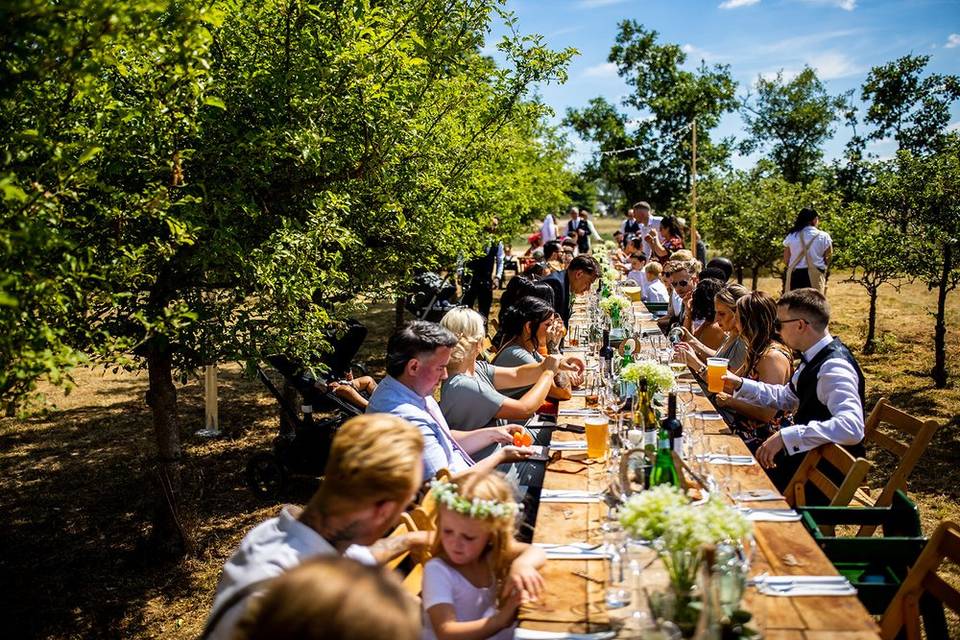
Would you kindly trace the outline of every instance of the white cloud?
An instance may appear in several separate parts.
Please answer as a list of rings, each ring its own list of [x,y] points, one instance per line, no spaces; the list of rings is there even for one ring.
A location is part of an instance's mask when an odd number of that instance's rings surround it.
[[[954,48],[960,46],[960,34],[955,33],[951,33],[948,37],[944,48]]]
[[[758,76],[758,80],[773,81],[777,79],[778,74],[780,74],[783,82],[790,82],[799,75],[800,69],[788,68],[783,69],[759,72]]]
[[[833,7],[848,11],[853,11],[857,5],[857,0],[801,0],[805,3]]]
[[[591,66],[585,69],[582,74],[584,77],[597,78],[612,78],[617,76],[617,65],[609,62]]]
[[[579,0],[576,7],[583,9],[590,9],[599,8],[621,4],[628,0]]]
[[[708,62],[715,62],[723,60],[725,57],[704,49],[698,47],[689,43],[688,43],[681,46],[681,50],[690,58],[698,64],[701,59]]]
[[[822,80],[829,80],[846,77],[860,73],[863,70],[858,66],[847,56],[838,52],[827,52],[823,53],[811,55],[806,60],[807,64],[816,70],[818,77]]]
[[[720,9],[734,9],[753,5],[758,4],[761,0],[724,0],[719,6]]]
[[[949,125],[947,128],[948,131],[960,131],[960,120]]]

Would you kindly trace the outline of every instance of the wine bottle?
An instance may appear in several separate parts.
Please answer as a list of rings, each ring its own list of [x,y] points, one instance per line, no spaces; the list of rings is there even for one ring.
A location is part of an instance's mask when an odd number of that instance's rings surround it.
[[[603,363],[605,377],[609,380],[612,375],[612,362],[614,350],[611,345],[610,338],[610,329],[605,327],[602,334],[602,346],[599,352],[599,356]]]
[[[658,437],[658,445],[650,482],[650,487],[665,484],[676,487],[680,486],[679,476],[673,461],[672,451],[670,445],[670,433],[661,425]]]
[[[677,398],[676,393],[671,392],[668,397],[668,415],[661,423],[661,429],[666,430],[669,436],[670,449],[680,455],[682,451],[683,428],[682,423],[677,416]]]

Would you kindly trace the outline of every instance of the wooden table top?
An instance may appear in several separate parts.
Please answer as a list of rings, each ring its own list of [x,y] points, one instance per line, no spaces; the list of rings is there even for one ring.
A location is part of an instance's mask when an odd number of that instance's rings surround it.
[[[763,597],[748,587],[742,605],[746,610],[756,612],[766,631],[764,637],[773,640],[873,640],[879,637],[877,624],[855,596],[833,597]],[[543,571],[548,590],[541,601],[520,611],[521,627],[540,630],[575,632],[596,631],[609,628],[610,620],[604,600],[609,563],[601,560],[549,560]],[[753,527],[758,549],[754,552],[751,576],[767,572],[772,575],[839,575],[800,522],[756,522]],[[542,503],[537,514],[534,543],[586,542],[600,545],[603,541],[601,527],[607,507],[600,503]],[[608,486],[603,464],[586,460],[585,453],[563,451],[562,461],[548,464],[543,489],[573,489],[599,491]],[[705,432],[711,439],[711,447],[727,446],[732,454],[751,454],[740,438],[732,434],[721,419],[705,421]],[[732,466],[732,473],[744,490],[775,488],[759,465]],[[654,561],[643,573],[643,583],[648,590],[663,590],[667,583],[660,561]],[[579,440],[585,436],[554,430],[551,441]],[[714,411],[711,401],[702,395],[696,395],[697,411]],[[561,409],[582,408],[583,396],[576,396],[560,404]],[[767,508],[789,507],[786,502],[746,503],[746,505]],[[581,416],[561,416],[559,423],[583,424]]]

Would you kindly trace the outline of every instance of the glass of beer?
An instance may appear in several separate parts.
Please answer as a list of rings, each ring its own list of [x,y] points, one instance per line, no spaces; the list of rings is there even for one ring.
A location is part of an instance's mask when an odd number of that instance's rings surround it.
[[[587,457],[593,459],[600,459],[604,457],[607,451],[609,437],[608,432],[608,418],[604,415],[586,417],[584,422],[587,445]]]
[[[707,358],[707,373],[708,391],[712,393],[717,393],[722,392],[724,387],[723,376],[726,373],[728,365],[728,359],[722,358]]]

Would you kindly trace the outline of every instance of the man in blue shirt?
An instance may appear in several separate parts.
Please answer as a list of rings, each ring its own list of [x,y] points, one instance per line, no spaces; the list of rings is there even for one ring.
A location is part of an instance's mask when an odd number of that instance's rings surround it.
[[[479,472],[491,471],[500,463],[517,461],[529,457],[534,451],[505,445],[479,463],[470,456],[492,444],[511,444],[513,432],[522,429],[517,426],[484,428],[470,431],[451,431],[433,395],[441,381],[447,377],[446,366],[457,340],[453,333],[436,323],[418,320],[409,323],[390,337],[387,349],[387,376],[381,382],[371,397],[366,413],[389,413],[405,419],[416,426],[424,437],[423,465],[425,479],[431,478],[441,469],[447,468],[453,475],[473,468]]]

